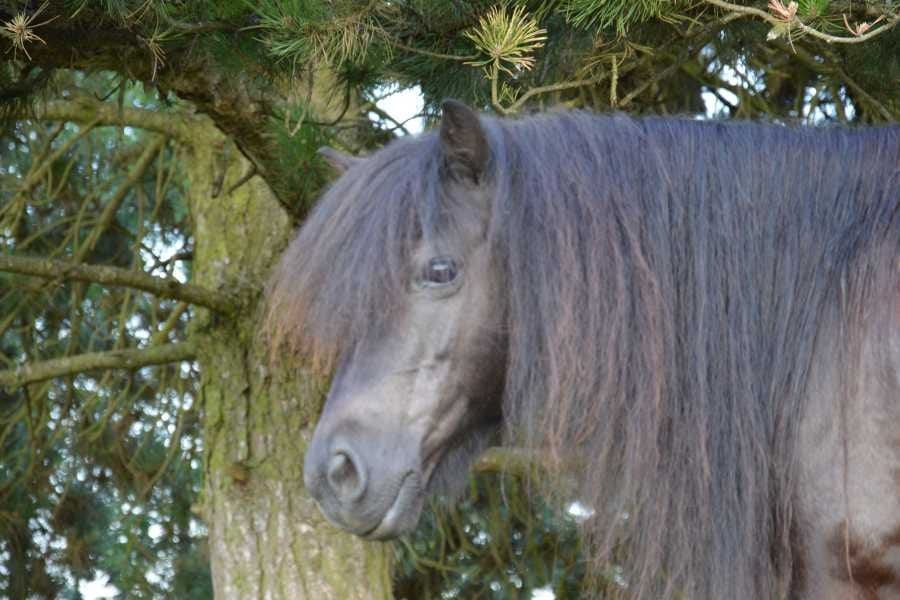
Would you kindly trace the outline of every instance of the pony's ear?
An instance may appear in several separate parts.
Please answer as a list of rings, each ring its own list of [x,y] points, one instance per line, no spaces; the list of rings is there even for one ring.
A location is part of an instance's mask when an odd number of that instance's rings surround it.
[[[471,180],[477,183],[486,169],[489,153],[488,143],[477,113],[463,103],[453,99],[447,99],[442,104],[443,113],[440,128],[440,141],[448,167],[452,173]]]
[[[346,154],[336,149],[324,145],[317,150],[317,154],[325,159],[339,174],[343,174],[353,166],[363,160],[363,159]]]

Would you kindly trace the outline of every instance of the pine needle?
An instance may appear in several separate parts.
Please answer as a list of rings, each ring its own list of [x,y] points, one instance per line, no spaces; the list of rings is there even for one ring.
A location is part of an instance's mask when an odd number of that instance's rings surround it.
[[[23,12],[17,14],[9,21],[4,21],[1,32],[11,39],[14,60],[15,60],[17,51],[21,50],[30,61],[31,57],[26,48],[26,44],[36,42],[40,42],[46,45],[46,41],[35,33],[34,30],[55,20],[57,16],[40,23],[33,23],[36,19],[47,7],[49,0],[46,0],[35,12],[28,16]]]
[[[486,15],[481,18],[477,27],[463,35],[473,41],[480,52],[487,55],[487,58],[464,63],[474,66],[501,70],[512,76],[518,71],[529,70],[534,66],[535,60],[533,56],[534,51],[542,47],[547,38],[545,29],[539,28],[537,23],[530,15],[526,15],[523,6],[517,6],[509,14],[503,6],[494,6]]]

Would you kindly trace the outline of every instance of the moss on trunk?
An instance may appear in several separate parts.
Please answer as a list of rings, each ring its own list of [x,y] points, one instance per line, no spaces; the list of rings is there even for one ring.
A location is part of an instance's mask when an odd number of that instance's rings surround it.
[[[233,189],[250,166],[231,142],[211,125],[199,128],[192,142],[193,151],[188,164],[189,196],[195,239],[193,282],[237,299],[241,307],[238,317],[226,318],[211,313],[199,316],[193,333],[202,373],[202,402],[205,419],[206,486],[202,511],[207,523],[216,598],[350,599],[391,598],[390,565],[392,553],[390,546],[364,543],[329,526],[304,488],[302,478],[303,457],[322,403],[324,387],[312,374],[295,369],[268,370],[262,345],[257,338],[261,293],[268,271],[292,235],[292,223],[264,180],[255,176]]]

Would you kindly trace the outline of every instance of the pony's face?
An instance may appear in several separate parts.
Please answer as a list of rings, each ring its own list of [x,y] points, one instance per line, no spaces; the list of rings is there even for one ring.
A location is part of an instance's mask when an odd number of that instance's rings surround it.
[[[446,103],[440,138],[446,161],[442,183],[442,199],[454,208],[454,227],[424,235],[410,258],[403,305],[372,333],[346,350],[341,359],[305,461],[305,484],[329,520],[345,530],[369,539],[389,539],[413,530],[429,491],[448,491],[465,479],[466,469],[499,428],[506,342],[503,334],[504,310],[501,278],[489,248],[490,190],[483,177],[488,155],[486,142],[476,115],[462,104]]]

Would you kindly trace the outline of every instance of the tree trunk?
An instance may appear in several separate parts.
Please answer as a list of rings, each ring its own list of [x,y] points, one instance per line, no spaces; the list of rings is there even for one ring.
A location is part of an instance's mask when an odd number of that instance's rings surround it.
[[[228,319],[214,314],[200,315],[192,334],[198,346],[202,380],[200,399],[205,417],[205,490],[202,511],[208,526],[213,581],[216,599],[321,599],[391,598],[391,548],[383,544],[366,544],[337,530],[325,521],[304,488],[302,478],[303,456],[321,407],[324,386],[314,375],[285,367],[269,370],[265,351],[257,336],[262,289],[269,270],[292,235],[292,224],[265,181],[255,175],[234,189],[250,166],[231,141],[210,125],[197,132],[188,164],[189,196],[195,241],[193,282],[239,300],[242,306],[237,316]]]

